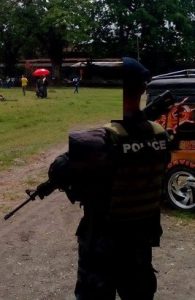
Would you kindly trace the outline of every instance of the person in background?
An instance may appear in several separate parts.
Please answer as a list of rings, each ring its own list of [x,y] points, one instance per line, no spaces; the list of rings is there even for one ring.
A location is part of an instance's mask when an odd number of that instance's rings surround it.
[[[6,76],[5,82],[5,86],[6,88],[10,88],[11,86],[11,80],[9,76]]]
[[[36,94],[38,98],[47,98],[47,91],[48,81],[46,77],[47,76],[43,76],[39,78],[38,78],[36,82]]]
[[[79,91],[79,85],[80,81],[79,77],[74,77],[72,81],[73,83],[74,89],[74,93],[78,93]]]
[[[43,98],[47,98],[47,93],[48,81],[46,76],[43,76],[42,79],[42,84],[43,94]]]
[[[24,75],[22,75],[21,80],[22,91],[24,96],[26,95],[26,90],[28,82],[28,80],[26,76]]]
[[[42,84],[41,78],[37,78],[36,83],[36,94],[37,98],[42,98],[43,97],[43,93]]]

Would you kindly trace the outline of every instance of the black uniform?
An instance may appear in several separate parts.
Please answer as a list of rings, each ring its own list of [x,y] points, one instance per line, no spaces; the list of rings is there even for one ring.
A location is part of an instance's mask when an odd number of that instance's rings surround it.
[[[139,112],[130,119],[122,121],[116,121],[101,128],[89,131],[73,133],[70,137],[69,152],[59,157],[50,168],[50,176],[52,180],[57,177],[53,174],[57,167],[61,183],[71,201],[80,201],[84,209],[84,214],[77,231],[79,247],[78,277],[75,292],[76,300],[113,300],[117,291],[122,300],[151,300],[156,290],[156,279],[152,265],[152,246],[159,246],[160,238],[162,231],[160,223],[160,205],[164,172],[169,159],[169,154],[167,148],[167,135],[161,126],[147,121],[142,112]]]

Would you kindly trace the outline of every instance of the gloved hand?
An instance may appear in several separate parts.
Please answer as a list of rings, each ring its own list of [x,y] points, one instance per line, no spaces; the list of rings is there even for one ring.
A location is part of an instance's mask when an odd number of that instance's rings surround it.
[[[45,182],[40,184],[40,185],[37,186],[37,193],[40,199],[42,199],[46,196],[50,195],[56,188],[49,180]]]
[[[68,153],[64,153],[56,158],[49,168],[48,175],[49,181],[53,183],[58,189],[66,191],[67,187],[68,186],[69,186],[70,177],[69,160]]]

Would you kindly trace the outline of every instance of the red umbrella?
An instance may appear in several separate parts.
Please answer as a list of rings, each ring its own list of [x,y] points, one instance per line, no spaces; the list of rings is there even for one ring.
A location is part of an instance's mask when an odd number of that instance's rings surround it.
[[[34,76],[45,76],[50,74],[50,71],[46,69],[42,68],[38,69],[37,69],[31,74]]]

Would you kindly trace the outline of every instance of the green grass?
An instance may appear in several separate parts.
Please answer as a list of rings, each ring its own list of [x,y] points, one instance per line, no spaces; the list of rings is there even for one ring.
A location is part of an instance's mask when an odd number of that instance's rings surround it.
[[[168,204],[166,204],[162,206],[162,212],[170,216],[172,216],[178,219],[179,220],[183,220],[183,221],[185,220],[188,224],[188,220],[189,221],[195,220],[195,215],[193,210],[193,212],[183,211],[185,210],[174,209],[169,207]]]
[[[185,220],[188,221],[195,220],[195,216],[194,212],[189,212],[174,210],[176,211],[171,212],[173,213],[171,214],[179,219]]]
[[[5,169],[13,164],[16,159],[20,159],[25,160],[32,155],[44,149],[44,150],[58,143],[66,143],[68,139],[68,132],[72,129],[78,129],[86,125],[90,127],[93,124],[102,124],[114,118],[121,118],[122,112],[122,91],[119,89],[109,89],[81,88],[78,94],[74,94],[72,88],[54,88],[48,89],[48,100],[37,99],[34,91],[28,91],[24,97],[20,88],[13,88],[11,89],[0,89],[0,93],[6,98],[6,101],[0,103],[0,170]]]

